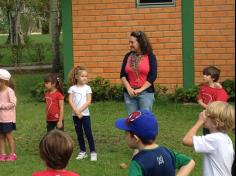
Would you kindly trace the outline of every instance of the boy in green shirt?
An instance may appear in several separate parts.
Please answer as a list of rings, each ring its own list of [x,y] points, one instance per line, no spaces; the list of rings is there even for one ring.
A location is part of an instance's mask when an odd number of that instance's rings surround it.
[[[158,132],[158,124],[156,118],[153,113],[147,110],[140,110],[132,113],[126,118],[116,120],[115,125],[117,128],[125,131],[125,138],[128,145],[131,149],[137,149],[140,151],[135,155],[133,157],[131,163],[129,167],[129,176],[182,176],[187,176],[191,172],[194,167],[195,163],[192,159],[185,155],[171,150],[165,147],[157,145],[154,142]],[[175,172],[176,168],[178,170],[177,175]]]

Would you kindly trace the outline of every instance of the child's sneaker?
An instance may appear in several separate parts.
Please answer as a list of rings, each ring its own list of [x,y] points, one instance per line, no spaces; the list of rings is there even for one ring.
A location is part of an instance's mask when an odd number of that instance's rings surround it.
[[[92,161],[97,161],[97,153],[93,152],[90,154],[91,159],[90,157],[91,162]]]
[[[1,154],[0,157],[0,161],[6,161],[7,155],[5,154]]]
[[[81,160],[87,157],[87,156],[86,152],[80,152],[76,158],[77,160]]]
[[[17,159],[17,158],[16,154],[10,154],[10,155],[6,157],[6,161],[16,161]]]

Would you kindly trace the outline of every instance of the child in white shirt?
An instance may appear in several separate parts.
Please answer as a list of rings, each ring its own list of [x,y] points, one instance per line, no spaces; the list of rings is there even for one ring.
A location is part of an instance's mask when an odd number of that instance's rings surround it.
[[[204,153],[203,170],[203,176],[231,176],[231,169],[233,162],[234,156],[234,152],[233,145],[231,140],[227,134],[227,132],[232,130],[234,127],[235,115],[235,111],[233,106],[225,102],[217,101],[209,103],[205,111],[201,112],[197,121],[194,125],[186,134],[182,141],[184,145],[192,147],[192,145],[197,153]],[[204,136],[196,136],[198,131],[202,126],[209,129],[211,133]]]

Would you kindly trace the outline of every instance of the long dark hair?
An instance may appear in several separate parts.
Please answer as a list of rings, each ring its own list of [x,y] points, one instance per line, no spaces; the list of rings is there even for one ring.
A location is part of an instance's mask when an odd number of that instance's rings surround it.
[[[50,73],[44,77],[44,82],[52,82],[50,83],[55,84],[56,89],[61,93],[64,94],[63,89],[63,84],[60,80],[59,76],[55,73]]]
[[[153,52],[151,44],[147,36],[144,32],[140,31],[135,31],[131,32],[130,36],[132,36],[136,38],[138,43],[139,43],[140,48],[142,55],[147,54],[151,54]]]

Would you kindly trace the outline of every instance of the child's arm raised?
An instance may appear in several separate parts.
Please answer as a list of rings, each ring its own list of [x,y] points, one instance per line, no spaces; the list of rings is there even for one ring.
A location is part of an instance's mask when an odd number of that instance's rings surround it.
[[[196,136],[197,132],[199,129],[200,128],[202,127],[206,120],[205,111],[204,111],[200,113],[199,116],[198,120],[197,121],[191,129],[187,132],[182,141],[182,142],[184,145],[192,147],[193,145],[193,136]]]

